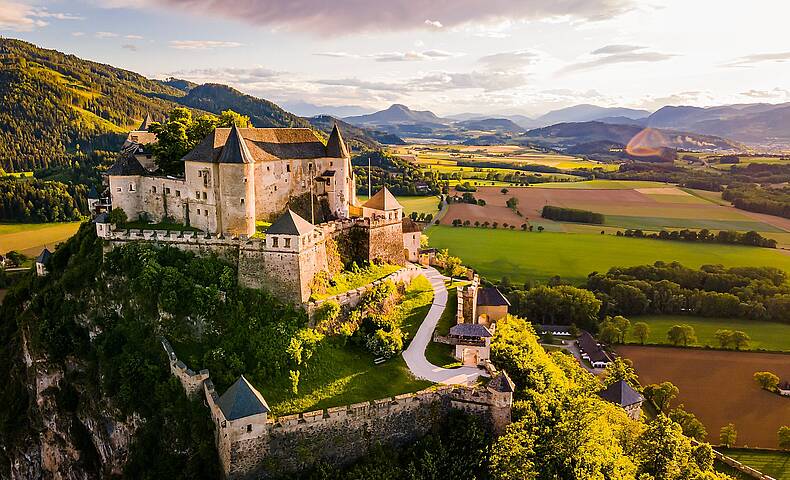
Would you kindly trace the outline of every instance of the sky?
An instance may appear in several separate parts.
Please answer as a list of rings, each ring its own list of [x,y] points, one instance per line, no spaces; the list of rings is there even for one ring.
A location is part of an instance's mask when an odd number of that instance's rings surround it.
[[[152,78],[178,77],[200,83],[223,83],[298,111],[303,103],[324,106],[355,106],[348,112],[379,110],[395,102],[445,115],[464,113],[540,115],[554,109],[582,103],[654,110],[665,105],[713,106],[722,104],[790,101],[790,36],[787,32],[790,4],[787,0],[646,0],[387,0],[233,0],[0,0],[0,35],[29,41],[38,45],[138,72]]]

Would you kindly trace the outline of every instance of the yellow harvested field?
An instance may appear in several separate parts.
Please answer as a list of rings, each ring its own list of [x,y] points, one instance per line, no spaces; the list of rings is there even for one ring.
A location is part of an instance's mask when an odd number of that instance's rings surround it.
[[[636,188],[635,191],[647,195],[670,195],[691,196],[690,194],[676,187],[653,187],[649,188]]]
[[[74,235],[80,226],[80,222],[71,222],[67,223],[12,224],[0,224],[0,252],[5,253],[12,250],[18,251],[28,256],[37,256],[46,245],[52,251],[57,244],[62,242]]]

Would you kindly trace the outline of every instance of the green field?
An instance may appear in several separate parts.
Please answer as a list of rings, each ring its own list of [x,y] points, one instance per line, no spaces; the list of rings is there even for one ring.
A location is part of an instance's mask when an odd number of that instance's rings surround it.
[[[706,228],[710,230],[758,231],[772,233],[785,233],[785,231],[772,225],[758,221],[746,220],[709,219],[697,218],[658,217],[645,216],[605,215],[605,224],[609,226],[630,229],[652,230],[656,231],[664,229],[699,229]]]
[[[740,449],[718,449],[722,453],[736,460],[778,480],[786,480],[790,479],[790,452],[769,451]]]
[[[0,253],[4,254],[12,249],[30,256],[37,256],[45,246],[52,250],[59,243],[71,237],[80,226],[80,222],[70,222],[66,223],[0,223]]]
[[[775,351],[790,351],[790,324],[739,319],[717,318],[709,318],[675,315],[645,315],[636,317],[629,317],[632,323],[639,321],[646,322],[650,328],[650,335],[646,344],[669,344],[665,333],[673,326],[679,324],[689,324],[694,328],[698,341],[692,346],[709,346],[718,348],[718,343],[714,335],[717,330],[721,329],[740,330],[746,332],[751,338],[750,345],[744,350],[755,350],[759,349]],[[630,334],[627,340],[630,343],[638,343],[638,339]]]
[[[577,284],[583,282],[589,273],[596,271],[603,272],[614,266],[651,264],[659,260],[668,262],[677,261],[688,267],[697,268],[704,264],[722,264],[726,266],[774,266],[790,272],[790,257],[781,251],[773,249],[730,245],[688,243],[684,242],[618,237],[612,235],[509,231],[477,228],[458,228],[442,226],[432,226],[426,232],[433,247],[448,248],[452,254],[460,257],[465,263],[489,279],[496,279],[505,276],[518,283],[531,279],[544,281],[555,275],[560,275],[563,279]]]
[[[396,196],[397,200],[404,208],[404,213],[407,215],[413,212],[429,214],[435,215],[438,211],[439,197],[435,196]],[[362,203],[366,202],[369,198],[365,195],[358,195],[358,200]]]

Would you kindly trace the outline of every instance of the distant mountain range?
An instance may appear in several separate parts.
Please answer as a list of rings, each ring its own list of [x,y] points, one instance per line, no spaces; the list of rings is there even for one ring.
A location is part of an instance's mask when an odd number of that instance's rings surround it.
[[[420,111],[412,110],[407,106],[399,104],[393,104],[389,108],[371,114],[347,117],[343,120],[355,125],[373,125],[388,126],[402,124],[422,124],[445,125],[450,121],[440,118],[432,112],[428,111]]]
[[[554,125],[558,123],[594,121],[605,118],[618,117],[625,117],[633,120],[647,117],[652,113],[645,110],[640,110],[625,108],[609,108],[586,104],[582,104],[556,110],[550,112],[535,119],[535,122],[542,126]]]

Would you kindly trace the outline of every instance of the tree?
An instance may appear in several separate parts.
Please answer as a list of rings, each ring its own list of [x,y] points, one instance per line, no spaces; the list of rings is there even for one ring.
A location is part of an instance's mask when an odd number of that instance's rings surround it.
[[[609,293],[616,305],[619,312],[628,315],[637,315],[645,312],[649,303],[647,297],[639,288],[623,283],[619,283],[611,288]]]
[[[619,331],[619,335],[617,341],[622,344],[624,344],[629,330],[631,328],[631,324],[629,320],[622,316],[619,315],[612,318],[612,321]]]
[[[463,267],[460,257],[448,256],[445,261],[445,271],[452,281],[454,277],[460,276],[466,273],[466,269],[467,268]]]
[[[783,450],[790,450],[790,426],[783,426],[779,428],[778,433],[779,448]]]
[[[721,348],[727,348],[731,345],[732,341],[733,331],[728,329],[718,329],[714,335],[718,342]]]
[[[544,227],[541,225],[540,224],[537,228],[537,229],[539,232],[543,232],[544,231]]]
[[[732,337],[731,342],[733,346],[734,346],[736,350],[740,350],[740,349],[748,346],[751,339],[750,339],[749,335],[742,331],[737,330],[732,333]]]
[[[696,440],[702,442],[708,434],[705,427],[694,414],[686,411],[683,407],[683,405],[680,405],[669,412],[668,416],[674,421],[680,425],[683,431],[683,434]]]
[[[639,457],[641,461],[639,472],[643,474],[648,474],[652,478],[664,480],[679,480],[687,478],[684,474],[692,453],[691,441],[683,435],[681,427],[664,414],[660,414],[650,422],[638,442]]]
[[[638,387],[638,378],[633,368],[633,364],[630,360],[617,357],[605,367],[603,384],[607,387],[622,380],[626,382],[634,388]]]
[[[686,346],[696,342],[697,340],[693,327],[687,324],[683,324],[681,325],[675,325],[668,330],[667,334],[667,338],[673,345],[677,346],[681,345]]]
[[[643,392],[646,398],[654,403],[659,410],[663,412],[667,412],[673,399],[679,394],[679,390],[675,385],[667,381],[660,384],[652,384],[645,387]]]
[[[771,372],[765,371],[760,372],[756,372],[753,377],[755,381],[763,389],[773,392],[777,391],[780,380],[778,376]]]
[[[650,330],[649,325],[645,322],[635,322],[632,328],[633,334],[639,341],[643,346],[648,339],[650,334]]]
[[[128,221],[127,215],[123,209],[115,207],[111,210],[108,215],[108,222],[114,225],[120,226],[124,224]]]
[[[611,322],[605,322],[601,327],[597,337],[604,343],[609,344],[613,344],[618,342],[621,335],[620,330]]]
[[[734,424],[730,423],[720,429],[720,444],[728,448],[729,448],[735,445],[737,438],[737,431]]]
[[[506,194],[510,191],[506,188],[502,188],[501,191],[502,194]]]
[[[420,248],[428,248],[429,246],[429,236],[423,233],[420,236]]]

